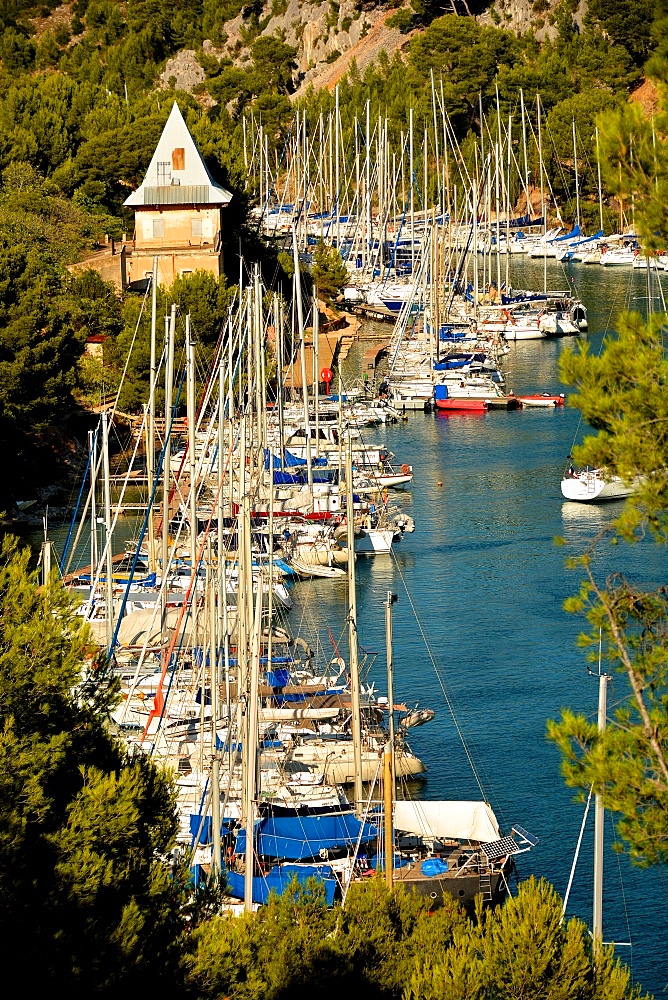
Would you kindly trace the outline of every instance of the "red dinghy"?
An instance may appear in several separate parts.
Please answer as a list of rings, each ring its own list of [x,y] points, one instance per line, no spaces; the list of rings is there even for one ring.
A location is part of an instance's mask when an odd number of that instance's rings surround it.
[[[489,409],[489,403],[486,399],[479,398],[462,397],[464,398],[448,398],[442,399],[436,398],[435,401],[436,408],[440,410],[463,411],[473,411],[482,412]]]
[[[523,406],[546,407],[565,406],[565,394],[553,395],[545,393],[544,394],[522,395],[517,397]]]

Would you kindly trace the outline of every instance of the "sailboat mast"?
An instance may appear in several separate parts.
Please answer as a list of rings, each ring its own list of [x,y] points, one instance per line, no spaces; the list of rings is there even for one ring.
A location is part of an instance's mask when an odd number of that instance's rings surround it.
[[[171,447],[171,439],[170,426],[172,410],[174,347],[176,315],[176,303],[171,306],[171,313],[166,326],[165,402],[165,436],[163,470],[162,552],[161,557],[161,575],[163,582],[166,576],[169,558],[170,485]],[[166,613],[167,588],[164,584],[162,588],[163,602],[163,624]]]
[[[411,274],[415,273],[415,224],[414,201],[414,155],[413,132],[413,109],[411,105],[409,109],[409,162],[410,218],[411,246]]]
[[[216,627],[215,577],[213,564],[211,536],[207,542],[207,596],[209,607],[209,651],[211,694],[211,752],[212,762],[211,779],[212,801],[212,858],[211,865],[213,874],[219,877],[221,870],[221,822],[220,785],[220,763],[217,742],[217,729],[219,713],[219,687]]]
[[[317,290],[314,284],[313,303],[313,315],[312,319],[313,337],[314,373],[314,407],[315,429],[315,457],[317,460],[320,456],[319,429],[319,383],[320,379],[319,360],[319,308]]]
[[[195,401],[195,346],[190,324],[190,314],[185,317],[186,331],[187,400],[189,469],[190,523],[190,542],[191,574],[193,581],[193,593],[195,593],[198,569],[197,564],[197,538],[198,534],[196,472],[197,461],[196,456],[196,424]]]
[[[601,170],[600,158],[599,137],[598,126],[595,130],[596,144],[597,172],[598,189],[599,211],[600,230],[603,235],[604,230],[603,209],[602,193]]]
[[[603,938],[602,922],[603,916],[603,873],[604,851],[604,810],[602,794],[595,794],[594,861],[593,919],[592,923],[593,939],[595,951],[601,948]],[[606,730],[607,705],[607,684],[610,678],[607,674],[599,673],[598,727],[599,734]]]
[[[394,851],[393,834],[393,746],[389,738],[383,751],[383,802],[384,824],[384,865],[386,885],[392,891],[393,885]]]
[[[386,650],[388,697],[388,709],[389,731],[390,744],[394,749],[395,733],[394,706],[393,679],[393,621],[392,608],[398,599],[397,595],[388,590],[385,608]]]
[[[352,726],[354,765],[354,798],[356,811],[361,809],[363,801],[361,749],[361,702],[358,651],[355,555],[354,543],[355,539],[352,470],[352,438],[348,430],[346,454],[346,510],[348,561],[348,596],[349,612],[348,616],[349,634],[349,665],[352,711]]]
[[[541,110],[540,94],[536,94],[537,108],[538,151],[539,155],[540,186],[541,194],[541,208],[543,219],[543,261],[544,289],[545,294],[547,289],[547,219],[544,186],[544,177],[542,143]]]
[[[340,252],[340,213],[339,194],[340,186],[339,163],[340,112],[339,105],[339,85],[337,84],[335,90],[335,120],[334,124],[335,134],[335,194],[334,203],[336,211],[336,224],[335,228],[336,236],[336,247]]]
[[[103,439],[102,443],[103,453],[104,499],[104,518],[106,562],[105,613],[106,631],[106,646],[110,656],[113,636],[113,563],[111,533],[111,508],[110,485],[109,446],[108,421],[108,413],[102,412],[102,425]]]
[[[306,373],[304,327],[300,272],[296,233],[293,228],[294,281],[300,348],[300,358],[305,434],[306,454],[308,488],[311,498],[313,494],[313,483],[308,393]]]
[[[90,538],[91,552],[91,567],[90,576],[91,586],[89,598],[92,603],[94,595],[93,590],[96,574],[98,554],[97,533],[97,520],[96,497],[97,484],[96,482],[98,458],[97,457],[97,431],[89,431],[89,438],[90,466],[90,494],[91,498],[90,511],[91,534]]]
[[[154,256],[151,283],[152,300],[151,307],[150,363],[149,406],[147,460],[147,494],[150,499],[153,494],[153,488],[155,480],[155,398],[157,373],[156,348],[157,298],[158,258]],[[148,536],[149,568],[150,572],[155,572],[155,551],[153,514],[151,510],[148,522]]]
[[[254,625],[252,631],[252,642],[248,699],[248,715],[246,731],[247,752],[248,756],[246,769],[247,779],[245,811],[246,841],[244,896],[245,910],[251,913],[253,906],[254,839],[254,825],[256,808],[258,755],[258,692],[259,688],[261,619],[263,595],[263,578],[260,570],[257,587],[255,607]],[[250,536],[250,499],[247,495],[244,504],[244,518],[246,522],[246,530]],[[247,595],[248,601],[252,604],[252,587]]]
[[[573,118],[572,123],[573,151],[574,153],[575,188],[576,196],[576,225],[580,227],[580,206],[579,183],[578,171],[577,150],[576,137],[575,122]]]

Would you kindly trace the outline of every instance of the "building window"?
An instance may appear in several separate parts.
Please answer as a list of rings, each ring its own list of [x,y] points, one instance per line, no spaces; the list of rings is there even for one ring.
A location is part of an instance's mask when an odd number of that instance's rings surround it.
[[[153,219],[153,238],[164,238],[164,219]]]
[[[169,186],[171,183],[171,166],[169,162],[157,162],[157,186]]]
[[[185,148],[175,148],[172,152],[172,169],[176,171],[183,171],[185,168]]]
[[[202,219],[191,219],[191,235],[194,237],[200,237],[203,235],[202,230]]]
[[[191,269],[181,269],[180,272],[180,276],[187,276],[192,274],[193,273]]]

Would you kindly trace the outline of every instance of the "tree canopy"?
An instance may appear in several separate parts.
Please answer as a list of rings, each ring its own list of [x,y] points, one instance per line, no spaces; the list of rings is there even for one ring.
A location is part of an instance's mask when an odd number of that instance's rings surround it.
[[[176,830],[172,781],[144,755],[132,755],[107,730],[108,713],[116,693],[93,649],[87,624],[75,611],[75,601],[55,578],[42,588],[29,568],[30,550],[20,549],[15,538],[5,537],[0,554],[0,907],[0,929],[5,949],[20,969],[29,970],[31,989],[47,989],[55,983],[69,995],[118,995],[118,990],[170,987],[175,967],[173,949],[181,934],[184,873],[167,860]]]
[[[630,1000],[641,995],[624,966],[615,961],[609,948],[596,963],[585,924],[576,919],[562,923],[561,902],[550,885],[531,879],[520,885],[517,895],[498,910],[477,913],[476,919],[468,919],[453,903],[430,913],[424,900],[400,887],[390,893],[379,876],[362,885],[352,885],[344,906],[327,909],[316,885],[274,898],[255,915],[216,917],[194,931],[192,952],[186,960],[188,985],[202,998],[226,996],[234,1000],[299,998],[311,996],[314,989],[324,998],[340,997],[346,990],[385,1000],[503,1000],[520,997],[556,1000]]]

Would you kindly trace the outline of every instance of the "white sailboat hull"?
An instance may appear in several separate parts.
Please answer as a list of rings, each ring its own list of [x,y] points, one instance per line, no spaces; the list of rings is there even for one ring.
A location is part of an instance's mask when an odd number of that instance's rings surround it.
[[[623,499],[630,496],[636,492],[641,484],[640,477],[631,483],[627,483],[618,477],[604,477],[599,470],[581,472],[571,476],[564,477],[561,482],[561,493],[568,501],[589,502]]]

